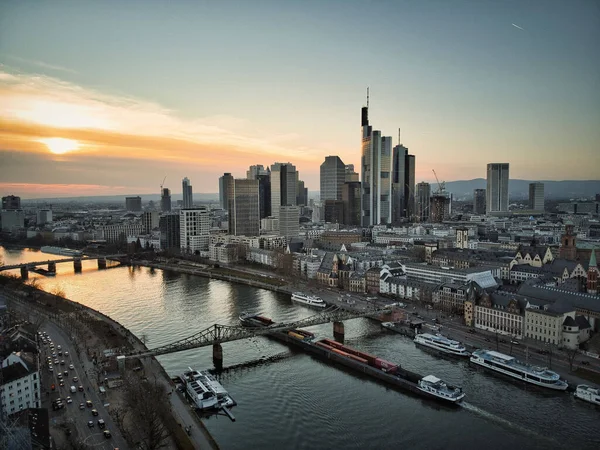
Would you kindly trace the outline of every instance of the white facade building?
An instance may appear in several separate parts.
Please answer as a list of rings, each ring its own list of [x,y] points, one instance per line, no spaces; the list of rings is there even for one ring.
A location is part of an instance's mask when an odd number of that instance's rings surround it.
[[[0,386],[0,415],[3,414],[11,415],[27,408],[41,408],[40,382],[39,365],[36,355],[32,354],[13,353],[2,362],[2,384]]]
[[[210,222],[208,210],[204,207],[185,209],[180,210],[180,246],[181,250],[189,253],[193,253],[197,251],[207,251],[209,247],[210,233]]]

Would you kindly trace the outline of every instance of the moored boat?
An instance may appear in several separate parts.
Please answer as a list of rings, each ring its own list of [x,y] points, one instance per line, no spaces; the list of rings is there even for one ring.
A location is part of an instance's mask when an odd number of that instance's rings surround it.
[[[422,391],[441,399],[453,403],[461,402],[465,395],[461,388],[450,385],[438,378],[432,375],[428,375],[418,381],[418,388]]]
[[[189,368],[181,377],[185,385],[186,392],[194,403],[195,407],[200,410],[219,409],[225,407],[230,407],[236,404],[222,385],[216,379],[213,375],[207,372],[202,372]]]
[[[273,325],[275,322],[268,318],[260,315],[260,313],[251,313],[243,312],[239,317],[240,322],[242,326],[251,327],[267,327]]]
[[[42,246],[40,250],[44,253],[59,255],[68,256],[82,256],[84,252],[67,248],[52,246]]]
[[[480,349],[473,352],[470,359],[471,362],[489,369],[532,384],[543,387],[556,390],[565,391],[568,387],[568,383],[560,378],[559,374],[544,367],[535,366],[522,362],[511,356],[503,354],[497,351]]]
[[[321,308],[326,308],[326,303],[321,298],[315,295],[311,295],[300,292],[294,292],[291,297],[292,301],[308,306],[312,307]]]
[[[414,339],[415,344],[418,344],[448,354],[459,356],[468,356],[470,355],[463,344],[457,341],[448,338],[440,334],[435,334],[424,333],[420,334],[417,334]]]
[[[582,385],[578,385],[574,394],[575,397],[588,402],[596,405],[600,405],[600,389],[592,387],[588,385]]]

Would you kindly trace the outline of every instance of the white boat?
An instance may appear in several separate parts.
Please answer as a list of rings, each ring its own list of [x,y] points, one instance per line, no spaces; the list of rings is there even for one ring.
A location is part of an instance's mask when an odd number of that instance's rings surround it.
[[[483,349],[474,351],[471,356],[470,361],[476,364],[526,382],[536,385],[556,390],[565,391],[568,387],[568,383],[560,378],[559,374],[544,367],[535,366],[524,363],[511,356],[496,351]]]
[[[600,405],[600,389],[596,388],[586,385],[578,385],[574,394],[575,397],[580,399],[591,403],[596,405]]]
[[[459,356],[468,356],[470,355],[463,344],[457,341],[449,339],[441,334],[435,334],[423,333],[421,334],[417,334],[414,339],[415,344],[417,344],[440,351],[444,353]]]
[[[67,248],[52,246],[42,246],[41,251],[45,253],[58,255],[69,256],[82,256],[84,252]]]
[[[307,306],[315,307],[320,308],[325,308],[326,304],[320,297],[312,295],[305,294],[301,292],[294,292],[291,297],[292,301],[303,304]]]
[[[213,375],[207,372],[201,372],[188,368],[190,369],[181,376],[185,384],[186,391],[194,403],[197,409],[203,410],[214,409],[219,409],[223,407],[230,407],[235,405],[235,403],[223,386],[216,380]]]
[[[432,375],[429,375],[418,381],[418,388],[422,391],[430,394],[440,399],[454,403],[458,403],[463,399],[465,395],[461,388],[449,385],[440,379]]]

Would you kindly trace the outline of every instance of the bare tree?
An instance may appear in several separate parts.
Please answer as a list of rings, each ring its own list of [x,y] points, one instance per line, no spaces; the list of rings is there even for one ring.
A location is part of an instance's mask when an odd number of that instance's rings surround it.
[[[575,359],[578,353],[578,349],[577,347],[574,349],[569,349],[566,351],[569,364],[569,371],[572,372],[573,370],[573,366],[575,362]]]
[[[111,409],[111,416],[120,430],[124,430],[125,428],[124,424],[128,411],[127,409],[121,406],[117,406]]]

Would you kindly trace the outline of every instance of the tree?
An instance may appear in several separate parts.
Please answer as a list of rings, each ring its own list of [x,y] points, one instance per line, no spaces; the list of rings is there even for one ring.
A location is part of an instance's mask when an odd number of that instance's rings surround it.
[[[575,359],[578,353],[578,349],[577,347],[573,349],[569,349],[566,351],[569,364],[569,371],[572,372],[573,370],[573,366],[575,362]]]

